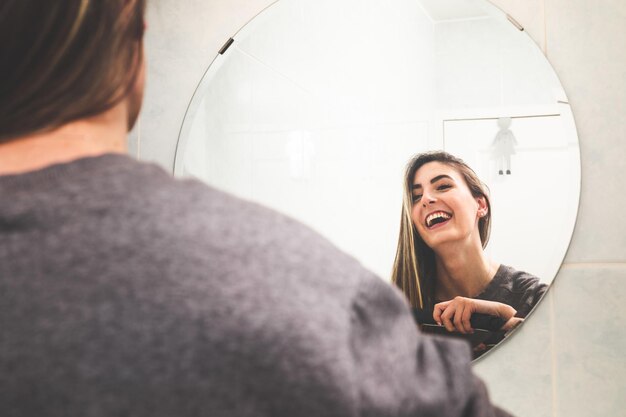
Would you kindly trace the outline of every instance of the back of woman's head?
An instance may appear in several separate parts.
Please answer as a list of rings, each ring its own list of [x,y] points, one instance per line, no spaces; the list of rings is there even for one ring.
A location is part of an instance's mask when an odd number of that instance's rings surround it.
[[[0,39],[2,43],[0,50],[0,142],[28,134],[50,130],[72,121],[99,114],[111,108],[124,98],[133,86],[141,66],[145,0],[5,0],[0,3]]]

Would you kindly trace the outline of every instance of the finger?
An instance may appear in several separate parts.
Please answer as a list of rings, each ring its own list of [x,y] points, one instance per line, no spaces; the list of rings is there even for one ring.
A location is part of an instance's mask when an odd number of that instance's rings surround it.
[[[433,318],[437,324],[442,325],[442,321],[441,316],[443,312],[446,308],[448,306],[449,302],[441,302],[443,303],[439,303],[434,306],[433,314]]]
[[[464,311],[466,310],[465,305],[464,303],[459,303],[457,308],[455,312],[454,321],[455,328],[461,333],[465,334],[467,332],[465,328],[463,323],[463,319]]]
[[[442,311],[440,307],[437,305],[435,305],[433,312],[433,318],[436,323],[440,325],[441,325],[441,315]]]
[[[465,308],[462,315],[462,320],[463,326],[467,334],[468,333],[474,333],[474,330],[471,324],[472,309],[470,308]]]
[[[479,353],[484,351],[488,348],[487,347],[484,343],[480,343],[480,344],[473,348],[474,353]]]
[[[455,311],[455,306],[451,305],[453,306],[448,306],[442,314],[441,317],[442,324],[444,325],[449,332],[453,332],[456,330],[454,325],[452,321],[454,317]]]

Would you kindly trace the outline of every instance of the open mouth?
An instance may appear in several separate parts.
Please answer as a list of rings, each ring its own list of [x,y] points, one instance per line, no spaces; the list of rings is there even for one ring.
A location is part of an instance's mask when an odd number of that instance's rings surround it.
[[[425,220],[425,224],[427,228],[432,228],[436,226],[447,222],[452,218],[452,214],[442,211],[438,211],[428,215]]]

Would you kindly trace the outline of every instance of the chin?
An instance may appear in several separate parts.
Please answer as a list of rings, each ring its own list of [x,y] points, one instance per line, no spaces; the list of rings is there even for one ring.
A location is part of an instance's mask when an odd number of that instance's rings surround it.
[[[430,236],[428,240],[424,239],[424,241],[431,249],[436,250],[439,246],[459,241],[463,239],[463,237],[457,234],[452,231],[442,231],[435,236]]]

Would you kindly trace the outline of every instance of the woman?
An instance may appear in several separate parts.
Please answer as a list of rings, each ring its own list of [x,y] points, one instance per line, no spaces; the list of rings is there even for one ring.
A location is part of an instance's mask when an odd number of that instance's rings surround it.
[[[231,416],[268,415],[275,416],[364,415],[393,416],[415,414],[447,416],[509,415],[491,406],[484,384],[470,371],[465,348],[409,333],[412,325],[396,293],[309,229],[281,215],[190,180],[176,180],[157,165],[141,163],[124,155],[126,136],[140,109],[145,68],[142,43],[145,0],[10,0],[0,2],[0,200],[0,411],[2,416]],[[392,380],[393,390],[376,389]]]
[[[472,169],[461,160],[445,152],[438,151],[416,155],[407,166],[404,181],[404,194],[399,241],[391,279],[407,296],[421,324],[433,321],[452,332],[473,333],[475,327],[506,331],[519,324],[546,291],[548,285],[540,283],[538,278],[488,259],[484,251],[489,239],[491,218],[491,208],[487,190]]]

